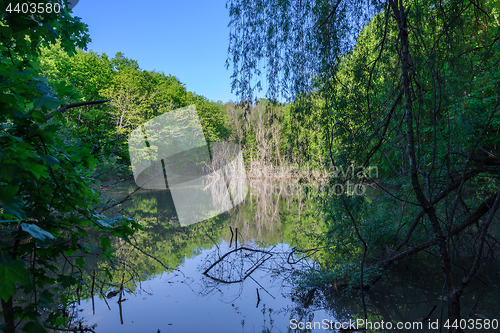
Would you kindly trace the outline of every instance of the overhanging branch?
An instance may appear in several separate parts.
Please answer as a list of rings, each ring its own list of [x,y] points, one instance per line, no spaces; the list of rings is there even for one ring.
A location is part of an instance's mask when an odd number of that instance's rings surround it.
[[[99,100],[97,101],[87,101],[69,104],[65,104],[51,113],[51,114],[45,116],[46,120],[49,120],[53,118],[58,112],[63,113],[67,111],[69,109],[77,107],[89,105],[101,104],[111,101],[109,100]]]

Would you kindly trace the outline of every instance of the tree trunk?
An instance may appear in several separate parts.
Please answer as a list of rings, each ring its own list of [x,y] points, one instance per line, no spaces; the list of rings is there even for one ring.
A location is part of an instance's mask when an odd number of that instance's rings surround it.
[[[417,161],[415,151],[415,141],[413,127],[413,119],[412,100],[410,84],[411,79],[410,75],[412,64],[411,62],[409,38],[407,26],[407,17],[408,13],[405,9],[401,0],[398,2],[391,0],[390,4],[399,27],[400,36],[401,40],[402,54],[401,72],[403,80],[403,86],[405,102],[406,138],[408,143],[406,152],[410,163],[410,167],[411,183],[416,197],[429,219],[438,242],[441,264],[448,292],[447,303],[448,301],[448,318],[451,324],[456,321],[459,322],[460,316],[459,294],[455,287],[450,257],[446,241],[439,223],[431,198],[426,198],[418,178]],[[451,332],[463,332],[459,325],[458,328],[452,328]]]
[[[7,302],[5,302],[2,298],[2,308],[5,324],[6,325],[3,330],[3,332],[8,333],[15,333],[15,324],[13,308],[13,303],[12,298],[11,296]]]

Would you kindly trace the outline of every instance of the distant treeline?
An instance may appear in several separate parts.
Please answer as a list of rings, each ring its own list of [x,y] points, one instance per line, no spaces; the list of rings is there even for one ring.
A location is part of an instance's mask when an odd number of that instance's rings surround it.
[[[113,57],[89,51],[78,50],[72,57],[68,55],[58,45],[43,49],[40,59],[42,72],[48,80],[55,94],[66,103],[73,103],[97,100],[110,100],[105,103],[72,108],[65,111],[67,138],[81,145],[90,148],[99,161],[94,176],[101,178],[122,178],[131,176],[127,144],[127,138],[131,131],[147,121],[166,112],[192,104],[196,105],[206,139],[211,142],[228,140],[241,145],[249,169],[282,166],[296,166],[305,162],[312,167],[321,167],[325,162],[326,147],[321,144],[322,135],[313,124],[314,114],[309,115],[298,127],[292,119],[291,106],[263,99],[253,103],[215,102],[187,90],[186,86],[174,76],[158,72],[141,69],[137,61],[129,59],[119,52]]]

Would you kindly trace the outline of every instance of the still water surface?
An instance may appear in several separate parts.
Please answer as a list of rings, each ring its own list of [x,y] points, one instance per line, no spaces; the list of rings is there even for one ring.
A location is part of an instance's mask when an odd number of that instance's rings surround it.
[[[121,215],[135,218],[145,229],[132,238],[133,247],[117,242],[116,276],[125,275],[123,302],[118,303],[118,295],[108,298],[94,296],[94,310],[90,299],[81,302],[77,312],[80,319],[88,326],[96,325],[95,331],[99,333],[120,332],[327,332],[325,322],[347,322],[364,317],[359,292],[355,291],[342,295],[323,288],[298,289],[297,280],[292,279],[297,272],[316,271],[318,265],[296,248],[304,250],[315,246],[313,238],[309,239],[309,228],[314,228],[320,214],[315,197],[307,197],[293,185],[277,182],[254,181],[249,184],[250,191],[245,201],[236,208],[213,219],[185,227],[179,226],[169,191],[137,191],[124,203],[119,205],[110,216]],[[442,320],[446,314],[445,301],[442,296],[442,278],[439,268],[430,270],[414,264],[399,265],[391,280],[383,281],[365,293],[369,318],[374,321],[417,323],[436,305],[430,320]],[[495,283],[486,288],[479,282],[463,299],[464,318],[473,310],[476,317],[493,319],[499,312],[500,295]],[[134,184],[123,184],[108,192],[119,202],[136,188]],[[95,285],[105,295],[117,290],[119,279],[110,284]],[[316,325],[314,330],[301,329],[300,323]],[[418,332],[439,332],[424,325]],[[395,329],[383,332],[409,332]],[[495,278],[484,276],[483,280]]]
[[[201,269],[207,257],[211,257],[217,248],[204,250],[194,258],[188,259],[174,272],[162,274],[142,283],[142,291],[125,295],[126,301],[122,303],[123,324],[121,324],[118,304],[115,299],[108,300],[111,312],[103,301],[96,302],[96,315],[92,315],[92,306],[90,300],[82,304],[83,314],[87,319],[89,324],[98,323],[97,332],[155,332],[159,329],[164,332],[287,332],[290,318],[295,311],[296,304],[292,301],[291,288],[282,284],[282,278],[271,276],[266,268],[261,267],[242,283],[232,284],[217,284],[208,282]],[[314,318],[319,321],[331,317],[323,310],[314,311]],[[272,251],[286,252],[290,248],[284,244],[278,244]],[[218,246],[222,252],[229,251],[228,244],[224,242]],[[259,288],[259,296],[256,295]]]
[[[152,246],[145,245],[145,251],[158,258],[162,257],[158,250],[172,252],[179,264],[174,267],[168,265],[170,269],[157,273],[147,266],[157,264],[152,258],[142,255],[147,278],[136,283],[136,290],[124,293],[125,301],[121,302],[121,315],[117,296],[106,300],[95,298],[95,316],[91,300],[82,301],[79,307],[79,316],[90,326],[97,323],[96,332],[226,332],[289,332],[290,319],[301,317],[297,313],[304,305],[296,302],[301,299],[294,294],[294,287],[289,278],[294,271],[316,267],[314,262],[291,255],[291,245],[284,239],[281,217],[292,204],[294,193],[279,183],[269,184],[261,183],[253,186],[247,200],[235,210],[229,212],[212,221],[190,226],[190,236],[184,238],[186,230],[176,224],[174,206],[168,191],[153,191],[139,190],[124,204],[115,210],[126,216],[132,216],[144,226],[149,239],[167,244],[170,249],[157,243]],[[131,184],[124,184],[107,193],[119,201],[136,188]],[[335,320],[325,309],[316,309],[307,314],[316,321]],[[201,240],[191,239],[192,234],[201,235],[206,236]],[[202,274],[215,263],[206,276]],[[197,233],[193,229],[203,230]]]

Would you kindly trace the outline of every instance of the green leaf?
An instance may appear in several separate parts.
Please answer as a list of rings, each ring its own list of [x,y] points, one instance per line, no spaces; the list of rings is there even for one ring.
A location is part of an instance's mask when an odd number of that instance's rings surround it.
[[[113,277],[109,270],[107,269],[109,268],[104,267],[103,269],[105,273],[108,277],[111,282],[113,278]]]
[[[58,275],[58,279],[57,279],[60,285],[64,288],[70,288],[73,283],[74,278],[70,275]]]
[[[83,258],[81,257],[77,257],[75,260],[75,264],[81,268],[83,268],[83,266],[85,262]]]
[[[60,161],[56,158],[50,155],[46,154],[40,154],[39,156],[44,160],[46,164],[50,166],[59,165],[60,163]]]
[[[110,218],[98,220],[97,221],[98,224],[104,227],[111,227],[119,221],[121,221],[125,219],[121,216],[117,216],[117,217]]]
[[[22,203],[18,202],[14,203],[7,203],[3,205],[3,207],[4,213],[10,215],[10,216],[14,216],[20,219],[23,219],[25,215],[23,210],[24,206]]]
[[[55,238],[52,234],[46,231],[34,224],[21,223],[21,227],[23,231],[27,232],[32,236],[37,239],[44,241],[46,238],[53,239]]]
[[[29,271],[24,268],[26,263],[20,260],[12,261],[5,265],[0,265],[0,281],[2,281],[0,284],[0,297],[6,302],[11,296],[16,294],[16,287],[15,283],[17,282],[22,285],[26,285],[30,284],[30,275]]]
[[[101,248],[102,246],[103,251],[106,251],[109,247],[110,249],[111,245],[109,237],[105,237],[99,237],[99,241]]]
[[[2,219],[1,218],[0,223],[2,223],[17,222],[19,222],[19,220],[13,219]],[[3,218],[5,218],[6,214],[5,213]],[[9,216],[10,218],[10,215],[6,215]]]
[[[41,164],[31,164],[28,168],[27,170],[29,171],[38,179],[43,176],[44,177],[48,177],[47,167],[45,165]]]
[[[45,95],[43,96],[35,99],[34,102],[34,107],[38,109],[44,107],[48,109],[54,109],[60,106],[62,102],[58,99],[50,96]]]
[[[19,186],[4,186],[7,184],[3,183],[1,184],[0,184],[2,187],[2,192],[0,192],[0,200],[4,201],[5,202],[11,202],[19,191]]]
[[[4,199],[2,197],[2,201],[4,202],[3,206],[3,210],[4,214],[17,217],[17,218],[22,219],[25,217],[24,211],[25,203],[22,199],[22,197],[20,196],[11,197],[11,198],[8,197]]]
[[[68,296],[64,295],[61,295],[61,302],[63,306],[63,307],[67,308],[70,303],[70,300]]]
[[[16,136],[12,135],[8,133],[7,132],[8,137],[9,137],[14,140],[20,142],[24,141],[20,138]]]
[[[54,303],[54,294],[48,290],[44,290],[40,296],[40,303],[43,304],[47,306]],[[51,283],[55,283],[55,279],[52,279]]]
[[[23,332],[32,333],[47,333],[47,331],[45,327],[38,321],[33,321],[26,323],[24,327],[23,328]]]
[[[46,118],[44,114],[41,111],[35,110],[31,113],[31,117],[37,120],[42,122],[42,123],[46,122]]]

